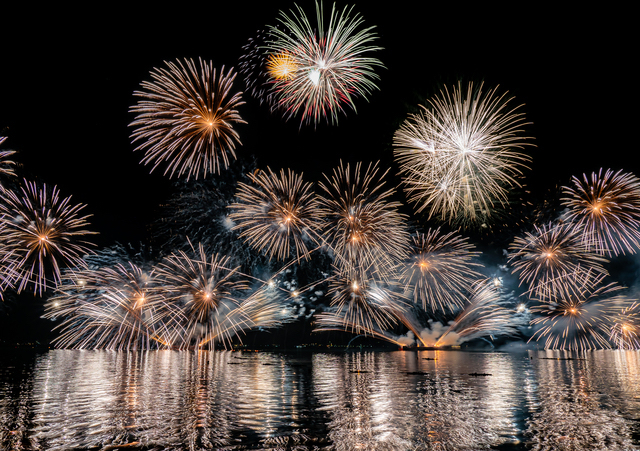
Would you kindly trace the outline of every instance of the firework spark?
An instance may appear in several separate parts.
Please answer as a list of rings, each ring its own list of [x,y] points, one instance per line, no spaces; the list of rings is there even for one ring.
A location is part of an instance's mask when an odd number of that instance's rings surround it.
[[[467,240],[453,233],[442,234],[439,229],[431,229],[425,234],[417,233],[413,238],[413,244],[410,259],[400,276],[400,282],[404,285],[405,295],[412,297],[415,303],[421,303],[423,309],[434,311],[453,311],[464,304],[464,297],[474,282],[483,276],[473,268],[483,266],[473,260],[480,255]]]
[[[537,341],[545,337],[544,349],[555,349],[577,351],[606,348],[612,348],[606,336],[610,334],[610,317],[623,306],[629,303],[626,297],[617,293],[622,288],[612,283],[593,289],[587,286],[583,286],[580,292],[563,297],[553,302],[545,302],[538,306],[531,307],[531,311],[543,315],[532,320],[531,325],[540,324],[541,326],[530,339]]]
[[[350,17],[353,7],[344,9],[339,13],[333,5],[327,27],[322,3],[316,2],[316,24],[312,25],[304,10],[296,4],[296,11],[291,11],[289,16],[281,10],[279,20],[281,27],[270,27],[270,38],[266,44],[271,68],[278,60],[277,71],[270,70],[278,104],[285,110],[288,117],[300,115],[302,123],[311,121],[318,123],[323,118],[337,123],[338,115],[347,105],[355,110],[354,98],[365,98],[378,88],[373,81],[378,79],[373,68],[383,67],[379,60],[368,55],[380,48],[370,44],[378,37],[373,32],[374,27],[362,28],[363,20],[359,14]],[[283,67],[287,68],[287,77],[281,76]],[[285,66],[281,58],[288,58]]]
[[[617,312],[613,314],[611,318],[612,325],[609,335],[609,340],[619,349],[640,350],[640,303],[634,302],[629,306],[624,306]]]
[[[541,227],[534,226],[534,233],[527,232],[523,237],[516,237],[510,248],[509,260],[512,264],[514,273],[519,272],[520,282],[528,284],[528,293],[542,300],[552,300],[558,298],[565,298],[579,293],[582,286],[596,283],[608,273],[601,264],[608,261],[600,256],[590,253],[582,237],[571,224],[567,223],[554,224],[550,223]]]
[[[6,150],[4,151],[0,151],[0,175],[5,175],[14,176],[16,175],[13,169],[16,163],[13,161],[6,159],[17,152],[10,150]],[[8,138],[0,136],[0,146]],[[0,184],[0,189],[3,189],[1,182]]]
[[[214,254],[208,256],[201,243],[193,258],[182,251],[171,254],[155,270],[161,285],[162,294],[168,303],[178,306],[187,322],[182,327],[185,332],[183,336],[184,343],[179,347],[189,347],[191,340],[210,342],[214,337],[225,342],[230,341],[235,332],[233,328],[229,328],[226,319],[229,312],[237,310],[241,302],[238,298],[248,287],[248,281],[238,278],[238,268],[230,268],[230,258]]]
[[[65,348],[127,350],[143,350],[157,348],[170,347],[175,340],[179,331],[175,326],[181,322],[176,317],[180,312],[165,301],[156,288],[156,283],[152,275],[133,263],[123,264],[118,263],[114,266],[95,270],[71,271],[46,306],[47,311],[44,317],[52,319],[63,318],[62,322],[55,329],[61,329],[61,335],[54,340],[55,346]]]
[[[433,346],[443,346],[456,344],[482,337],[498,335],[507,336],[516,334],[516,328],[513,322],[513,313],[499,304],[499,291],[491,279],[475,283],[469,302],[450,324],[444,333],[438,337]],[[425,340],[425,334],[421,337]]]
[[[87,246],[91,244],[77,237],[95,233],[84,229],[89,225],[86,220],[91,215],[79,216],[85,205],[79,204],[71,205],[71,197],[61,199],[59,191],[55,185],[51,190],[45,184],[39,189],[35,182],[24,181],[23,185],[18,193],[7,190],[3,192],[0,204],[0,240],[3,244],[4,252],[4,263],[10,262],[8,270],[16,276],[3,282],[17,287],[18,292],[33,284],[34,292],[40,294],[53,284],[59,284],[61,275],[60,271],[62,266],[85,266],[82,256],[90,251]]]
[[[136,128],[132,134],[133,142],[143,140],[136,149],[146,149],[142,164],[153,163],[152,171],[165,160],[168,164],[164,173],[179,176],[186,174],[188,179],[192,176],[219,172],[222,165],[225,169],[229,163],[229,155],[235,158],[235,145],[240,142],[237,131],[233,128],[234,124],[245,123],[235,109],[243,103],[240,92],[232,94],[231,90],[235,75],[232,68],[225,75],[224,66],[218,73],[211,62],[200,61],[199,70],[193,60],[186,59],[184,65],[180,60],[176,63],[166,62],[167,68],[156,68],[150,74],[154,81],[150,82],[144,81],[141,85],[144,90],[134,92],[135,96],[142,98],[130,111],[137,114],[136,119],[129,125]]]
[[[289,170],[286,174],[283,169],[278,176],[268,168],[266,172],[262,171],[247,175],[254,186],[239,182],[237,196],[240,202],[229,206],[234,212],[228,216],[237,224],[233,229],[243,229],[239,236],[256,248],[264,251],[270,258],[285,259],[291,254],[294,247],[297,258],[309,256],[309,243],[315,243],[319,226],[317,219],[317,204],[310,183],[303,183],[302,175],[298,175]]]
[[[608,170],[603,174],[601,168],[598,174],[592,172],[590,181],[584,173],[583,180],[573,177],[571,187],[563,187],[564,194],[568,197],[562,199],[564,205],[570,209],[567,220],[575,223],[577,228],[582,229],[582,240],[588,250],[609,256],[623,254],[627,251],[635,254],[640,242],[640,180],[631,173],[615,172]]]
[[[384,184],[382,180],[388,171],[378,177],[378,164],[370,164],[364,171],[360,162],[356,165],[353,172],[348,163],[345,167],[341,162],[339,168],[335,169],[332,177],[325,175],[327,183],[319,182],[326,195],[319,197],[319,215],[324,223],[323,233],[336,258],[336,263],[340,270],[362,269],[364,273],[372,271],[384,278],[386,274],[407,256],[409,234],[405,230],[406,217],[398,212],[399,203],[386,200],[394,191],[382,191]]]
[[[395,324],[395,311],[403,311],[403,305],[389,288],[386,282],[363,277],[362,272],[357,270],[345,271],[337,270],[329,285],[329,294],[332,298],[331,306],[337,308],[336,315],[344,319],[344,327],[354,333],[365,333],[369,330],[385,330]]]
[[[520,136],[525,119],[518,106],[510,110],[506,94],[498,95],[496,88],[483,94],[482,85],[476,90],[470,82],[465,95],[460,83],[450,91],[446,87],[439,96],[429,100],[430,107],[423,107],[422,113],[412,115],[403,123],[394,136],[394,152],[410,202],[416,204],[417,212],[428,211],[429,218],[436,217],[450,223],[458,222],[476,224],[489,220],[494,209],[507,206],[509,188],[521,186],[518,181],[530,157],[517,150],[526,145],[526,137]]]

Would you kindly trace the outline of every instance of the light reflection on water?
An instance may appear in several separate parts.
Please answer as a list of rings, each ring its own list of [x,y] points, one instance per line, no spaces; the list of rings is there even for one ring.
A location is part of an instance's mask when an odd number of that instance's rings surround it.
[[[451,450],[508,449],[562,450],[599,449],[623,450],[640,448],[640,353],[629,351],[592,352],[581,356],[555,352],[508,353],[474,353],[451,351],[364,352],[300,354],[162,351],[121,353],[102,351],[57,351],[29,358],[6,355],[0,357],[0,449],[79,450],[137,449],[144,450],[264,449],[273,450]]]

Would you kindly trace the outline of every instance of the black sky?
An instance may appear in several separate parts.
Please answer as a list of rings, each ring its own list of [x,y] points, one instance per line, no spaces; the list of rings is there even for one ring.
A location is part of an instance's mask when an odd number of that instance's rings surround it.
[[[248,124],[238,127],[243,144],[237,154],[257,156],[259,167],[288,167],[305,173],[312,182],[343,160],[354,162],[379,160],[395,174],[391,143],[393,133],[411,108],[459,78],[509,90],[533,124],[527,130],[537,146],[529,149],[533,158],[526,182],[539,198],[548,188],[568,182],[570,176],[605,168],[623,169],[640,174],[633,135],[637,117],[633,63],[637,56],[637,41],[629,25],[632,12],[623,10],[553,9],[520,6],[503,9],[487,6],[469,8],[460,3],[390,2],[383,4],[359,1],[354,6],[368,25],[376,25],[382,50],[376,55],[385,65],[377,91],[367,101],[357,100],[358,112],[340,118],[338,126],[302,126],[293,119],[286,123],[248,96],[239,111]],[[159,172],[152,174],[139,164],[142,154],[133,152],[128,125],[134,118],[127,110],[136,101],[132,94],[155,66],[183,57],[210,59],[218,66],[235,66],[248,39],[268,24],[275,24],[279,9],[293,8],[293,2],[209,2],[205,4],[179,3],[166,8],[155,5],[118,10],[106,4],[78,10],[54,5],[41,10],[29,6],[19,13],[3,11],[0,29],[3,37],[0,58],[0,130],[10,137],[5,146],[19,151],[21,174],[60,186],[63,195],[86,204],[101,245],[141,239],[158,206],[170,193],[171,183]],[[310,14],[313,10],[313,1],[299,1]]]

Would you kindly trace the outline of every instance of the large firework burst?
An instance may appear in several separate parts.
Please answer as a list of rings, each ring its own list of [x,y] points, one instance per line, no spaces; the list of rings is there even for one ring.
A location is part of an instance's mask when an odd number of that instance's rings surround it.
[[[327,25],[322,4],[316,1],[316,21],[313,25],[302,8],[296,5],[296,11],[280,12],[280,27],[270,27],[270,38],[266,44],[268,67],[279,108],[283,109],[288,117],[299,115],[302,123],[312,121],[317,123],[323,118],[334,123],[346,105],[355,110],[355,97],[366,97],[377,88],[374,82],[378,78],[373,69],[382,66],[381,61],[368,55],[379,48],[371,44],[377,37],[373,31],[374,27],[362,28],[363,20],[359,14],[352,15],[353,7],[338,12],[333,4]]]
[[[612,324],[609,335],[609,339],[619,349],[640,350],[640,303],[634,302],[630,305],[624,305],[615,312],[613,314],[610,319]]]
[[[606,259],[589,251],[580,233],[569,223],[550,223],[539,227],[534,225],[534,231],[516,238],[510,246],[509,260],[512,264],[514,273],[518,272],[521,283],[528,283],[528,294],[542,300],[552,300],[569,297],[578,294],[582,286],[595,285],[607,272],[602,265]]]
[[[334,252],[339,270],[361,269],[365,273],[372,271],[384,278],[388,271],[407,257],[409,235],[405,228],[406,217],[398,212],[399,203],[387,200],[393,190],[383,191],[384,184],[382,180],[388,171],[378,177],[378,164],[370,164],[365,170],[359,162],[352,171],[348,163],[345,167],[342,161],[331,177],[325,175],[326,183],[318,183],[326,195],[319,197],[319,214],[323,222],[323,235]]]
[[[577,351],[606,348],[612,348],[607,337],[611,332],[611,316],[630,302],[624,295],[618,294],[622,288],[612,283],[594,289],[585,285],[578,292],[561,297],[552,302],[545,302],[538,306],[531,307],[531,311],[542,315],[530,321],[532,325],[538,324],[542,325],[528,341],[545,339],[544,349],[557,349],[573,351]]]
[[[597,174],[592,172],[590,180],[585,173],[582,180],[572,177],[572,186],[562,188],[566,197],[562,199],[564,205],[570,209],[567,219],[575,223],[577,228],[582,230],[582,241],[589,250],[608,256],[617,255],[626,251],[635,253],[640,244],[640,180],[631,173],[615,172],[610,169],[603,173],[602,168]]]
[[[297,257],[308,256],[310,243],[318,243],[317,234],[319,226],[317,219],[317,203],[310,183],[303,182],[302,176],[289,171],[281,170],[278,176],[267,167],[267,171],[260,171],[248,175],[252,185],[239,182],[237,196],[239,202],[229,206],[234,211],[228,216],[237,223],[235,229],[241,229],[240,237],[248,242],[255,248],[262,250],[271,258],[286,259],[294,249]]]
[[[479,256],[481,252],[473,251],[474,247],[468,240],[453,233],[442,234],[439,229],[429,229],[426,234],[417,233],[413,238],[413,243],[410,259],[405,266],[400,276],[400,282],[404,285],[405,293],[412,297],[415,303],[420,303],[425,310],[438,311],[452,311],[464,304],[464,299],[472,284],[483,276],[473,268],[482,266],[473,260]]]
[[[201,243],[192,257],[181,250],[172,254],[157,266],[156,274],[160,281],[162,293],[166,300],[181,309],[186,322],[183,326],[184,331],[182,347],[188,347],[193,339],[197,342],[217,340],[228,342],[236,331],[225,323],[229,312],[236,310],[241,303],[239,296],[248,289],[248,282],[238,277],[238,268],[231,268],[230,259],[216,254],[208,255]]]
[[[55,319],[62,318],[62,322],[56,328],[63,332],[54,341],[57,347],[90,349],[137,350],[170,347],[181,332],[176,326],[182,322],[177,316],[181,312],[167,303],[157,288],[152,275],[133,263],[123,264],[118,263],[112,267],[69,272],[63,284],[59,286],[54,296],[48,301],[45,318]]]
[[[409,199],[417,208],[417,212],[427,211],[429,216],[451,223],[458,222],[476,224],[491,218],[494,208],[507,206],[508,189],[520,185],[518,181],[529,157],[518,150],[528,143],[520,135],[525,119],[524,114],[509,106],[506,94],[499,95],[496,87],[483,94],[482,83],[476,90],[471,82],[465,92],[460,83],[450,91],[447,87],[436,97],[430,99],[428,108],[423,106],[421,114],[413,114],[403,123],[394,136],[395,154]]]
[[[84,204],[71,204],[71,197],[61,198],[57,187],[50,188],[44,185],[39,189],[35,182],[24,181],[23,185],[18,192],[3,190],[0,206],[0,242],[2,242],[4,264],[8,266],[7,271],[15,276],[3,281],[16,287],[19,292],[29,285],[33,285],[34,293],[41,293],[53,284],[59,283],[61,268],[65,266],[85,266],[82,256],[90,251],[88,247],[89,243],[77,238],[85,235],[95,233],[84,229],[89,225],[86,220],[90,215],[80,216]]]
[[[136,119],[129,125],[136,128],[132,133],[133,141],[143,141],[136,149],[145,149],[144,164],[153,163],[152,171],[163,162],[167,162],[166,174],[191,177],[219,172],[222,165],[225,169],[229,163],[229,154],[235,159],[235,145],[241,141],[233,124],[244,123],[236,109],[242,102],[240,92],[231,93],[235,75],[232,68],[225,73],[224,66],[218,73],[212,63],[200,60],[199,69],[193,60],[185,59],[185,62],[166,62],[167,68],[157,68],[151,72],[152,82],[144,81],[141,85],[144,90],[134,92],[135,96],[142,98],[130,111],[137,114]]]

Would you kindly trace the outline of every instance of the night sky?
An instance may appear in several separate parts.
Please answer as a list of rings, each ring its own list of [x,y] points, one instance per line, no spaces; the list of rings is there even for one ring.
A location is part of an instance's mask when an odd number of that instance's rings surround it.
[[[387,68],[379,71],[379,91],[356,101],[357,111],[340,117],[338,125],[302,125],[294,118],[287,122],[246,94],[239,112],[248,123],[237,127],[243,145],[237,149],[237,155],[256,156],[259,168],[289,168],[304,172],[308,181],[320,181],[321,174],[337,166],[340,159],[350,162],[379,160],[396,175],[391,144],[393,133],[410,112],[445,85],[450,86],[458,80],[480,82],[509,91],[532,124],[526,129],[536,146],[527,150],[533,157],[525,182],[532,191],[531,202],[541,199],[551,187],[568,183],[570,176],[605,168],[624,169],[640,175],[640,165],[633,133],[637,122],[634,62],[637,57],[637,40],[632,34],[629,11],[466,7],[456,2],[439,5],[428,2],[388,2],[381,6],[361,1],[354,4],[368,26],[375,24],[382,50],[375,54]],[[63,196],[73,195],[73,201],[86,204],[98,246],[145,240],[145,226],[155,218],[158,206],[171,192],[171,180],[139,164],[143,152],[133,152],[128,124],[135,118],[127,109],[137,101],[132,95],[153,68],[184,57],[212,60],[216,66],[236,67],[244,44],[261,29],[275,23],[279,10],[293,8],[293,2],[208,2],[200,6],[182,2],[162,9],[157,2],[146,8],[118,10],[104,4],[76,9],[54,6],[36,10],[33,4],[17,14],[2,13],[2,50],[0,54],[0,133],[9,137],[2,148],[17,150],[21,175],[59,186]],[[314,10],[312,1],[300,1],[310,16]],[[234,87],[245,89],[239,76]]]

